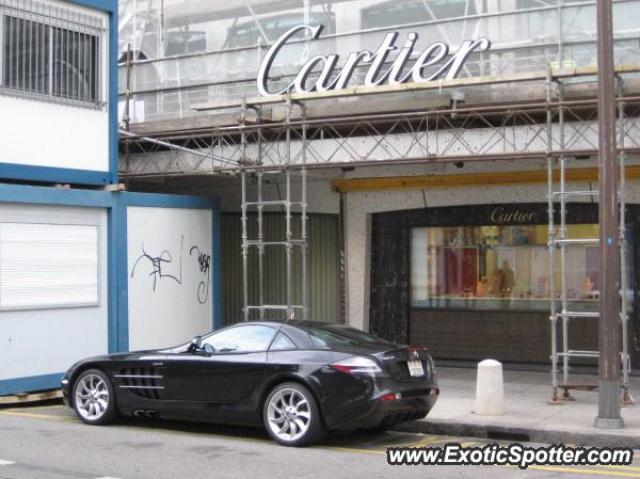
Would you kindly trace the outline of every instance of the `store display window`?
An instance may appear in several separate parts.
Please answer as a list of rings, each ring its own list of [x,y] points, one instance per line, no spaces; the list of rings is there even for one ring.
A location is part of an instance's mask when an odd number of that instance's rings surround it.
[[[411,307],[442,308],[549,310],[550,272],[548,246],[548,225],[491,225],[489,226],[427,227],[413,228],[411,234]],[[566,251],[566,291],[573,310],[595,310],[598,306],[599,288],[598,248],[596,243],[569,245]],[[572,224],[567,227],[567,238],[598,238],[598,224]],[[562,278],[560,266],[560,254],[557,254],[553,270],[556,293],[560,290]]]

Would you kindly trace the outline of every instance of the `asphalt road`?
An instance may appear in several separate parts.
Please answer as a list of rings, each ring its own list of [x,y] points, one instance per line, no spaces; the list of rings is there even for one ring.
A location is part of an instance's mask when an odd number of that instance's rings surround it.
[[[260,430],[149,420],[130,420],[113,426],[95,427],[83,425],[65,406],[53,405],[0,409],[0,479],[85,479],[194,478],[371,478],[417,477],[424,478],[483,478],[500,479],[528,478],[595,479],[604,477],[619,478],[640,478],[640,462],[630,467],[579,467],[535,466],[523,471],[515,467],[501,466],[392,466],[386,465],[386,448],[393,446],[437,446],[449,442],[461,442],[467,445],[482,445],[486,440],[394,432],[371,435],[352,433],[334,436],[317,446],[306,448],[285,448],[274,443]]]

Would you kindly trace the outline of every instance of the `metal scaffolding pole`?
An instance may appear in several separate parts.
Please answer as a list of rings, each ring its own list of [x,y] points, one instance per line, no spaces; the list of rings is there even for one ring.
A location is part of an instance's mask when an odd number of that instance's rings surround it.
[[[307,227],[307,172],[306,168],[307,154],[307,123],[306,125],[307,112],[306,105],[300,104],[303,123],[302,128],[302,163],[303,167],[300,171],[301,181],[301,200],[300,205],[301,213],[301,260],[302,266],[301,270],[302,278],[302,295],[303,319],[307,321],[309,314],[309,308],[308,301],[309,297],[308,266],[308,251],[307,238],[308,234]]]
[[[261,124],[262,116],[260,106],[243,104],[239,118],[241,151],[242,207],[243,302],[243,316],[245,321],[251,319],[251,311],[258,311],[260,321],[266,319],[266,311],[273,311],[286,314],[286,319],[296,318],[296,310],[301,310],[304,318],[308,318],[307,239],[308,235],[307,220],[307,181],[305,168],[299,170],[301,181],[300,201],[294,201],[293,174],[299,172],[293,168],[292,135],[296,128],[301,132],[302,148],[300,153],[302,157],[302,165],[306,164],[306,151],[307,129],[305,124],[293,126],[291,117],[294,106],[299,106],[302,118],[306,120],[306,107],[301,103],[288,100],[285,103],[285,132],[284,153],[286,160],[280,169],[275,171],[265,171],[263,167],[262,131],[253,129],[247,123],[247,109],[253,109],[256,113],[257,124]],[[265,304],[264,259],[267,250],[272,247],[285,247],[286,279],[285,304]],[[272,241],[265,241],[264,220],[265,207],[279,206],[283,208],[285,223],[285,238]],[[285,198],[276,200],[265,199],[264,182],[264,174],[284,172],[285,184]],[[257,304],[252,305],[249,290],[249,260],[251,256],[252,247],[256,247],[258,254]],[[297,246],[301,250],[302,287],[302,304],[295,304],[294,293],[294,255]],[[248,227],[249,210],[254,206],[257,211],[257,234],[255,239],[249,238]],[[257,197],[254,202],[248,198],[248,179],[249,174],[255,174],[257,181]],[[293,207],[300,207],[301,233],[299,238],[294,237]],[[248,141],[251,134],[257,145],[257,157],[255,161],[249,158]]]
[[[601,238],[570,238],[567,221],[568,199],[574,197],[599,197],[602,192],[590,190],[583,191],[567,188],[567,167],[568,157],[564,152],[566,147],[565,116],[566,105],[562,98],[563,86],[560,79],[554,79],[550,76],[547,86],[547,99],[550,105],[547,111],[547,146],[553,145],[553,107],[558,107],[558,145],[561,152],[558,156],[558,190],[554,192],[554,167],[553,158],[550,154],[547,162],[548,174],[549,239],[550,299],[552,394],[550,403],[556,404],[564,400],[573,400],[569,392],[572,389],[597,390],[599,385],[574,383],[570,381],[571,358],[581,358],[600,359],[603,350],[581,350],[571,349],[570,340],[570,323],[575,320],[580,321],[600,318],[600,313],[596,311],[583,311],[573,307],[568,294],[568,248],[583,245],[600,244]],[[620,173],[622,180],[620,194],[620,228],[618,233],[621,242],[620,261],[623,266],[620,272],[620,279],[624,292],[627,288],[625,241],[624,158],[624,102],[620,102],[618,108],[619,137],[621,158]],[[630,361],[628,353],[628,332],[625,322],[627,307],[623,305],[623,310],[620,317],[621,323],[623,351],[621,355],[623,380],[623,399],[629,402],[633,401],[628,392],[627,384],[630,367]],[[560,289],[555,291],[555,256],[559,249],[560,256]],[[551,102],[551,85],[553,81],[557,82],[559,89],[558,102]],[[559,224],[554,224],[554,198],[558,198],[559,206]],[[562,358],[562,382],[558,378],[558,361]],[[563,389],[562,398],[558,394],[558,389]],[[612,214],[616,215],[616,203]],[[613,324],[614,328],[620,328],[619,324]],[[621,301],[626,305],[626,296]],[[558,339],[558,326],[561,330]],[[558,298],[561,302],[558,310]]]
[[[621,307],[622,351],[621,357],[622,365],[622,404],[634,404],[629,389],[629,375],[631,367],[628,348],[629,344],[628,327],[630,305],[629,296],[630,290],[628,274],[628,248],[626,218],[626,177],[625,170],[626,156],[624,151],[625,137],[625,105],[623,101],[618,104],[618,137],[619,159],[619,174],[620,178],[619,187],[619,200],[620,206],[619,227],[621,277]]]
[[[549,276],[548,286],[550,305],[550,313],[549,317],[551,328],[551,350],[552,402],[558,401],[558,383],[557,328],[556,300],[555,295],[555,277],[554,279],[556,241],[554,214],[554,180],[553,175],[555,158],[551,154],[553,147],[553,112],[551,106],[551,95],[552,79],[550,73],[546,81],[546,95],[548,107],[546,111],[546,129],[547,167],[547,185],[548,189],[547,193],[548,207],[548,256],[549,260],[548,264]]]
[[[615,78],[613,41],[612,0],[596,0],[597,38],[599,150],[599,213],[600,235],[600,301],[599,346],[600,353],[598,390],[599,394],[598,414],[595,421],[596,428],[620,428],[624,426],[620,411],[619,393],[620,385],[620,270],[620,245],[618,241],[619,228],[617,211],[618,205],[618,172],[616,168],[616,109],[614,85]]]
[[[248,250],[247,219],[247,207],[246,184],[246,173],[243,169],[241,172],[241,211],[242,233],[241,239],[242,241],[242,266],[243,288],[243,307],[242,312],[244,321],[248,321],[249,317],[248,286]]]
[[[293,319],[295,315],[294,311],[292,307],[293,302],[292,281],[292,234],[291,211],[291,128],[289,125],[291,118],[291,110],[292,106],[290,97],[287,96],[285,104],[285,121],[287,125],[286,130],[286,167],[285,171],[286,185],[286,200],[285,204],[286,230],[286,287],[287,319]]]
[[[567,293],[567,273],[566,268],[567,264],[567,244],[566,205],[566,156],[562,153],[559,158],[560,174],[560,189],[559,193],[560,205],[560,223],[559,234],[561,281],[561,307],[562,349],[563,377],[563,382],[566,386],[568,380],[569,357],[567,353],[569,348],[568,339],[568,321],[567,312],[568,308]],[[564,106],[560,105],[558,109],[559,137],[560,150],[563,151],[565,146],[564,115],[565,111]],[[559,88],[559,97],[561,101],[563,97],[563,87],[560,83]]]
[[[243,289],[243,319],[245,322],[249,320],[249,307],[248,266],[249,252],[247,208],[248,204],[247,197],[247,173],[243,166],[241,170],[241,211],[242,233],[241,239],[242,245],[242,267]],[[246,158],[247,140],[244,128],[241,128],[241,137],[242,155],[241,160],[242,164],[246,164]],[[242,105],[239,123],[242,127],[246,127],[246,102]]]

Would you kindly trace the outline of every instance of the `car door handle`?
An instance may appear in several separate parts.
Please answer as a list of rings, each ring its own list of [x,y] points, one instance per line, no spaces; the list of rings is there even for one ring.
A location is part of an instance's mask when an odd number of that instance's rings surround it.
[[[154,362],[153,361],[152,366],[162,366],[165,364],[162,362]]]

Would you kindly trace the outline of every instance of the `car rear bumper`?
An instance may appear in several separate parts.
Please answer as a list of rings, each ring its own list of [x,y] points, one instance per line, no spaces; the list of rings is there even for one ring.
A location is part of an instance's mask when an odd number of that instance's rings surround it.
[[[361,412],[357,417],[335,425],[335,429],[365,429],[383,427],[388,427],[400,423],[425,418],[435,404],[440,392],[438,386],[431,386],[426,389],[414,391],[408,390],[397,393],[386,393],[386,396],[395,394],[396,398],[390,399],[381,395],[368,401],[362,405]]]

